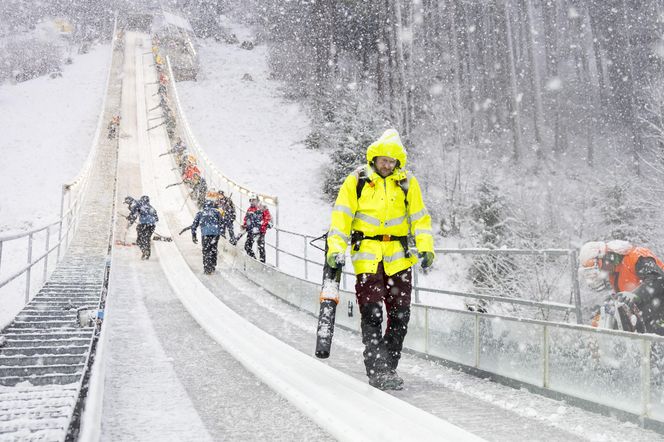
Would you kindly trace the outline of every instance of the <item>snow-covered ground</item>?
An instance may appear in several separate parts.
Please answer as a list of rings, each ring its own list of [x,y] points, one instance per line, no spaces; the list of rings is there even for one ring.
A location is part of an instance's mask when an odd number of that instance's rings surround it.
[[[3,128],[0,143],[2,158],[0,162],[0,232],[27,230],[56,219],[59,214],[62,185],[76,176],[90,150],[100,110],[109,62],[109,45],[95,46],[88,54],[73,56],[73,64],[63,66],[61,78],[41,77],[15,85],[7,83],[0,85],[0,120]]]

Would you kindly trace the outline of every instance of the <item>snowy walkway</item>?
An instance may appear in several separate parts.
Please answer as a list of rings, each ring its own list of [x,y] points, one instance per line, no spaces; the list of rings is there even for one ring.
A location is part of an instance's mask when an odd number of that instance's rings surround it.
[[[283,440],[328,440],[328,436],[286,401],[273,392],[237,362],[203,331],[186,311],[168,284],[156,253],[150,261],[141,261],[136,247],[116,247],[113,256],[113,268],[106,325],[109,339],[101,439],[108,440]],[[136,78],[144,77],[146,83],[155,80],[150,56],[142,56],[150,40],[134,40],[136,34],[128,34],[127,55],[123,93],[123,117],[118,203],[128,194],[136,196],[141,193],[138,150],[147,148],[137,132],[146,128],[144,115],[137,114],[136,100],[151,96],[151,88],[142,94],[143,83],[137,84]],[[116,231],[116,238],[124,237],[124,222],[119,222]],[[167,145],[165,133],[160,128],[164,144],[164,151]],[[145,102],[139,109],[154,107]],[[128,236],[130,240],[136,237],[132,229]],[[135,45],[137,41],[143,41],[143,47]]]

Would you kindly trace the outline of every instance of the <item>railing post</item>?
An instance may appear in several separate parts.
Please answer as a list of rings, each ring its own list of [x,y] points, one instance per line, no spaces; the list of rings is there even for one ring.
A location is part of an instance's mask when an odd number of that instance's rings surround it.
[[[29,301],[30,287],[31,279],[32,255],[33,237],[33,233],[30,233],[28,237],[28,250],[27,261],[28,267],[26,273],[26,280],[25,301],[26,305]]]
[[[45,282],[47,278],[48,264],[49,253],[50,237],[50,226],[48,226],[46,230],[45,251],[44,264],[43,277],[43,281],[41,282]]]
[[[650,388],[651,386],[651,346],[652,344],[650,340],[642,338],[642,347],[641,368],[641,417],[643,418],[648,417],[651,392]]]
[[[480,359],[480,318],[477,312],[473,314],[475,318],[474,329],[474,343],[475,363],[475,367],[479,369]]]
[[[279,201],[275,200],[275,228],[276,232],[275,245],[275,267],[279,268],[279,212],[279,207],[278,202]],[[305,263],[305,268],[306,266],[306,261]]]
[[[549,339],[549,335],[548,326],[544,324],[543,329],[542,356],[543,372],[543,380],[542,385],[545,389],[549,387],[549,344],[548,346]]]
[[[61,198],[60,210],[59,223],[58,238],[57,259],[55,260],[59,261],[60,257],[61,246],[62,238],[62,232],[64,212],[64,198],[67,187],[66,185],[62,185]]]
[[[582,316],[580,294],[580,290],[578,278],[577,261],[577,255],[576,250],[571,250],[569,257],[570,257],[570,268],[572,287],[575,303],[577,324],[583,324]]]
[[[412,269],[413,277],[413,284],[414,302],[417,304],[421,303],[420,302],[419,296],[418,279],[418,272],[416,266],[413,266],[413,271]]]
[[[430,337],[429,328],[429,307],[425,305],[425,335],[424,350],[425,354],[429,354],[429,341]]]
[[[304,279],[308,281],[308,264],[307,241],[307,237],[303,235],[304,247],[304,254],[303,252],[304,260]]]

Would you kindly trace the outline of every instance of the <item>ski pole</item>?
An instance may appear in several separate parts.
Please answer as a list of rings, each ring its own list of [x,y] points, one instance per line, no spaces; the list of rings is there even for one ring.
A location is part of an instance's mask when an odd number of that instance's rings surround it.
[[[132,223],[128,223],[130,224],[127,224],[124,234],[122,244],[125,245],[126,245],[126,241],[129,229],[131,227]]]
[[[166,188],[167,189],[171,187],[179,185],[184,183],[184,181],[180,181],[180,182],[167,185]]]
[[[183,210],[185,205],[186,205],[188,197],[187,196],[184,200],[184,201],[179,211],[182,211]]]
[[[147,129],[148,131],[156,128],[161,126],[165,124],[167,122],[163,122],[155,126],[150,127]]]

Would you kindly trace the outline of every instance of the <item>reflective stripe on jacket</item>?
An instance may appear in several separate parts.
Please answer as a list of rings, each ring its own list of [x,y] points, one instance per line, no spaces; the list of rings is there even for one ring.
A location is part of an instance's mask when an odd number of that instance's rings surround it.
[[[328,255],[335,253],[344,253],[353,231],[361,232],[368,237],[379,235],[406,236],[410,233],[414,236],[418,252],[433,251],[433,240],[430,217],[425,207],[417,179],[405,171],[398,169],[390,176],[383,178],[367,164],[366,174],[371,181],[364,185],[359,200],[357,196],[357,186],[359,178],[359,170],[348,176],[341,187],[332,212],[332,219],[327,241],[328,245]],[[379,262],[383,260],[385,273],[391,275],[408,268],[418,261],[416,256],[406,257],[406,252],[399,241],[362,240],[358,250],[351,250],[351,257],[356,274],[367,273],[376,273]],[[408,179],[407,206],[404,190],[400,187],[399,182]]]

